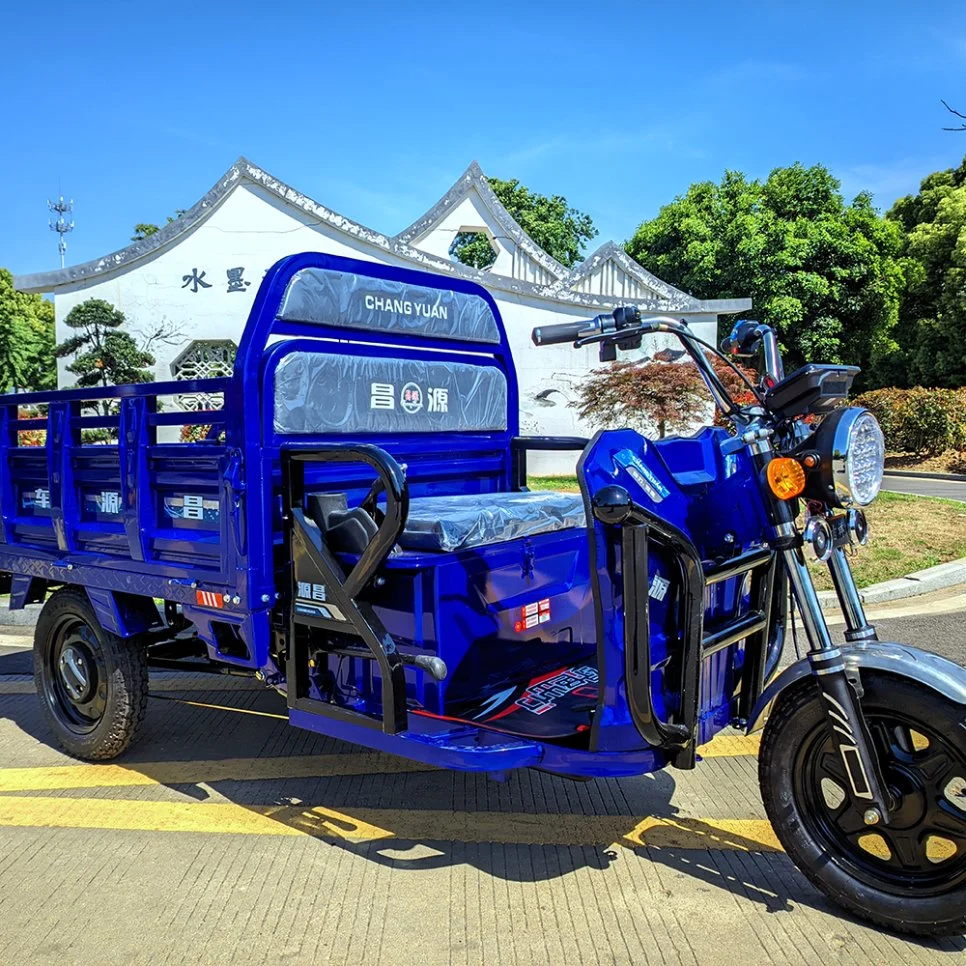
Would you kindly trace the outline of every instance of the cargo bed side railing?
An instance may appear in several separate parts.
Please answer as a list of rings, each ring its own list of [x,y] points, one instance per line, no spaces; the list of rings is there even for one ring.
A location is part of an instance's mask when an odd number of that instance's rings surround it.
[[[173,409],[162,412],[159,397],[196,396],[204,401],[227,391],[231,379],[217,378],[0,395],[0,567],[28,579],[36,577],[52,582],[74,582],[106,587],[118,583],[109,574],[120,566],[130,573],[124,582],[133,588],[137,581],[157,577],[158,587],[138,586],[140,592],[177,599],[194,597],[189,563],[179,567],[152,554],[152,541],[167,537],[154,500],[157,482],[151,460],[162,450],[170,466],[184,465],[187,471],[202,460],[212,467],[204,482],[211,489],[219,487],[229,416],[223,409]],[[160,427],[207,426],[207,433],[201,443],[158,442]],[[207,566],[210,579],[225,581],[230,570],[223,551],[211,546]],[[172,587],[177,571],[185,572],[184,593],[160,593],[161,587]],[[99,484],[102,503],[93,514],[84,502]]]

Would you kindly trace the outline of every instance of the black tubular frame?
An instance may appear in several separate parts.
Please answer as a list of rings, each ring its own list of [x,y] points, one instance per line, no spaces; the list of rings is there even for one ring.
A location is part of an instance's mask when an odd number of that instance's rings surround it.
[[[621,527],[625,675],[629,710],[640,735],[650,744],[669,752],[674,766],[685,769],[695,766],[701,666],[704,659],[744,638],[745,650],[737,717],[745,720],[764,687],[764,672],[772,622],[777,555],[770,549],[756,548],[705,569],[697,549],[685,533],[636,503],[627,521]],[[648,565],[649,544],[653,543],[668,550],[678,569],[681,585],[680,615],[683,643],[677,686],[679,699],[678,722],[663,721],[655,712],[651,679]],[[703,628],[706,586],[751,573],[751,610],[706,634]]]
[[[370,444],[326,444],[307,449],[283,448],[281,454],[286,550],[290,573],[286,619],[288,638],[286,669],[288,707],[381,730],[390,735],[406,730],[408,721],[403,657],[371,606],[356,599],[395,545],[408,517],[409,496],[402,468],[387,452]],[[304,507],[306,462],[365,464],[374,469],[387,497],[386,511],[375,536],[348,573],[327,547],[318,528],[306,522]],[[338,652],[376,661],[380,668],[382,691],[382,720],[339,705],[309,697],[309,645],[306,635],[297,633],[298,627],[315,628],[358,638],[364,647],[358,653],[340,648]],[[297,613],[296,559],[306,558],[325,581],[327,609],[337,608],[344,620]]]
[[[700,653],[704,612],[704,582],[701,560],[694,545],[684,533],[644,508],[635,505],[633,517],[636,521],[622,526],[622,594],[624,614],[624,650],[627,699],[632,719],[641,735],[650,745],[672,752],[672,762],[679,768],[694,768],[699,695]],[[651,675],[648,576],[648,549],[651,542],[665,546],[678,566],[681,583],[680,611],[682,626],[683,648],[680,664],[679,694],[680,698],[679,722],[671,723],[659,718],[654,707]]]
[[[409,494],[403,469],[390,454],[375,445],[354,443],[336,444],[315,445],[310,449],[282,448],[283,490],[287,498],[287,508],[301,507],[305,495],[304,470],[305,462],[348,463],[365,463],[375,470],[387,499],[385,516],[375,536],[345,579],[345,591],[354,598],[369,581],[395,545],[408,517]]]

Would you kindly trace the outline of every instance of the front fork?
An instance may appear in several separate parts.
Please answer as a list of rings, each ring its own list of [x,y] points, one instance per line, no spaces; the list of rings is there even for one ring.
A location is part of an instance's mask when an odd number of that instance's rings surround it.
[[[821,696],[829,731],[838,749],[850,786],[849,792],[870,827],[887,821],[896,804],[886,782],[860,704],[863,691],[858,669],[848,671],[841,650],[833,643],[802,549],[802,540],[788,503],[775,499],[765,485],[765,494],[773,513],[773,541],[783,558],[794,597],[801,615],[809,646],[808,660]],[[874,627],[868,623],[844,549],[836,545],[828,562],[832,579],[846,622],[846,639],[849,643],[877,639]],[[753,441],[751,448],[763,469],[772,455],[766,439]]]
[[[858,670],[848,671],[841,651],[832,641],[800,546],[787,546],[782,552],[792,589],[802,617],[809,644],[808,660],[822,699],[827,723],[840,755],[850,784],[850,792],[856,804],[861,807],[866,824],[873,825],[887,821],[895,803],[884,777],[860,705],[863,692]],[[851,641],[876,639],[874,628],[867,622],[848,562],[841,548],[837,548],[828,562],[847,624],[846,638]]]

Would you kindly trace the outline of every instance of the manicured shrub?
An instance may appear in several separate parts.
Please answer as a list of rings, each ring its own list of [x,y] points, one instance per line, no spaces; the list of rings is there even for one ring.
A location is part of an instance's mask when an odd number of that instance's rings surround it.
[[[879,421],[884,433],[887,449],[896,452],[908,452],[924,455],[938,455],[950,449],[966,449],[966,389],[932,389],[916,387],[911,389],[881,389],[864,393],[854,400],[855,404],[869,409]]]

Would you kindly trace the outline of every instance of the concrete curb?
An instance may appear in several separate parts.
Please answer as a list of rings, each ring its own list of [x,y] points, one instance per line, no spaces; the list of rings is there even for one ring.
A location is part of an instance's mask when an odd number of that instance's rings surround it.
[[[931,479],[952,482],[966,482],[966,474],[941,473],[937,472],[916,471],[898,470],[886,469],[884,475],[889,476],[925,479]]]
[[[912,573],[904,577],[875,584],[860,590],[860,596],[864,604],[878,604],[921,595],[966,583],[966,557],[960,559]],[[837,597],[834,591],[824,591],[817,594],[822,606],[837,604]]]

